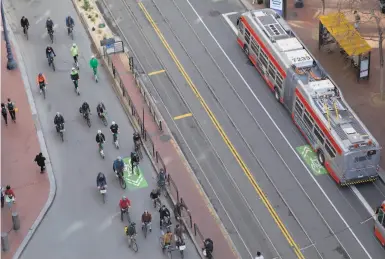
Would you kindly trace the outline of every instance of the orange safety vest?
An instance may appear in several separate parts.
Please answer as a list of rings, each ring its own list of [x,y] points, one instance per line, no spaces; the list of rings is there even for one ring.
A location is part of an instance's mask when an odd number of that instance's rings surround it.
[[[37,80],[37,82],[38,84],[43,82],[47,83],[45,76],[43,74],[42,76],[38,75]]]

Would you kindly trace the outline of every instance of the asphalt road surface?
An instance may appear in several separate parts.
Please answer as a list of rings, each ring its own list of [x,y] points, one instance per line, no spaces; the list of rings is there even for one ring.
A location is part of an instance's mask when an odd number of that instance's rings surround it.
[[[147,74],[165,69],[167,71],[149,76],[149,89],[158,103],[162,113],[228,231],[242,258],[252,258],[259,249],[268,258],[296,258],[289,244],[290,237],[284,236],[271,215],[277,215],[306,258],[384,258],[385,252],[373,235],[373,223],[370,219],[370,207],[374,208],[384,199],[385,187],[379,182],[353,188],[339,188],[327,174],[316,173],[302,161],[295,149],[307,144],[293,124],[287,111],[275,101],[274,97],[262,79],[238,46],[232,26],[237,16],[245,10],[238,1],[176,0],[144,0],[142,5],[132,0],[103,0],[101,5],[106,16],[115,30],[135,53],[135,62],[138,68]],[[276,214],[265,206],[259,190],[263,190]],[[193,116],[175,120],[174,117],[192,112]],[[226,145],[223,137],[218,134],[222,129],[225,133]],[[234,157],[238,155],[243,159],[240,164]],[[251,183],[250,178],[254,178],[259,187]]]
[[[25,1],[18,0],[7,3],[6,8],[10,24],[22,53],[36,106],[57,182],[57,193],[54,203],[24,252],[21,258],[163,258],[159,242],[160,233],[159,226],[159,214],[153,207],[148,194],[155,185],[154,170],[146,155],[140,165],[143,177],[127,184],[127,190],[122,190],[112,170],[112,163],[117,156],[128,157],[133,147],[132,138],[133,130],[110,84],[108,77],[103,67],[99,68],[100,76],[99,84],[94,82],[88,63],[92,53],[90,41],[77,16],[71,1]],[[125,222],[121,222],[118,201],[125,194],[133,203],[130,211],[131,219],[137,223],[137,241],[139,249],[138,253],[132,252],[128,247],[124,231]],[[65,17],[69,13],[75,18],[74,41],[79,47],[80,78],[79,83],[81,95],[77,97],[70,77],[70,71],[73,65],[70,49],[72,41],[65,33]],[[107,108],[109,122],[116,121],[120,128],[120,151],[114,147],[109,128],[104,126],[96,114],[96,106],[99,101],[103,101]],[[55,59],[56,69],[55,73],[48,65],[45,56],[45,48],[50,43],[45,30],[45,21],[49,15],[56,24],[53,48],[57,55]],[[146,208],[153,214],[153,230],[145,240],[140,228],[140,216]],[[96,176],[100,171],[105,173],[108,185],[107,200],[105,205],[96,187]],[[59,138],[54,127],[53,119],[57,111],[61,112],[66,120],[64,142]],[[79,113],[79,108],[85,99],[90,105],[92,112],[92,126],[90,129]],[[48,82],[46,100],[39,94],[35,79],[39,72],[44,72]],[[102,130],[106,136],[105,152],[106,156],[104,160],[99,156],[95,137],[98,129]],[[30,19],[29,41],[24,38],[19,27],[20,19],[23,15]],[[187,258],[199,258],[195,248],[188,239],[185,254]]]

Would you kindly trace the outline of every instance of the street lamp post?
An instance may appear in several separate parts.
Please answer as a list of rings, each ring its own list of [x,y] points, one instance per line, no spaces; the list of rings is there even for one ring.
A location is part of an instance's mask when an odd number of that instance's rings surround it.
[[[6,43],[7,57],[7,68],[8,70],[12,70],[16,68],[17,66],[16,62],[13,56],[10,42],[9,42],[7,26],[5,18],[3,4],[3,0],[1,0],[1,12],[2,20],[4,35],[4,39]]]

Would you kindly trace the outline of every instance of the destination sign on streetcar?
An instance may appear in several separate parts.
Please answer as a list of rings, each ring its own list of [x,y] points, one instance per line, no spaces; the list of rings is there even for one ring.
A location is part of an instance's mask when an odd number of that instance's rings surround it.
[[[306,47],[292,30],[288,23],[274,11],[270,9],[261,9],[247,12],[242,14],[237,21],[238,32],[237,37],[237,42],[265,80],[278,102],[284,105],[291,115],[293,121],[316,153],[319,161],[327,170],[333,179],[341,186],[374,181],[378,178],[378,174],[381,148],[379,144],[344,99],[338,87],[316,59],[311,54]]]

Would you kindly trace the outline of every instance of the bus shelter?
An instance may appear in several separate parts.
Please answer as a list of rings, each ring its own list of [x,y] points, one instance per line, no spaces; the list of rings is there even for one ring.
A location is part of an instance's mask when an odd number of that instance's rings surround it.
[[[371,48],[365,39],[363,39],[352,23],[347,20],[346,16],[342,13],[332,13],[332,14],[320,16],[319,33],[319,49],[323,46],[333,43],[335,43],[340,47],[340,52],[346,60],[350,61],[352,65],[356,70],[357,74],[357,80],[364,79],[369,80],[370,70],[370,62]]]

